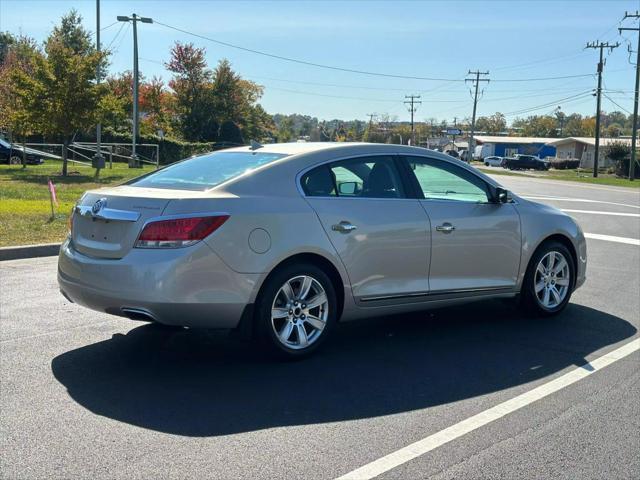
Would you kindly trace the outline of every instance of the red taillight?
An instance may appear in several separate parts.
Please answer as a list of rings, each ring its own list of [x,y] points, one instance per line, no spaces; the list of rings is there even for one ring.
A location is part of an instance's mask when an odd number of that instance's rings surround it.
[[[189,217],[156,221],[148,223],[144,228],[137,241],[135,246],[141,248],[172,248],[189,246],[205,238],[225,223],[230,215],[219,215],[217,216]]]

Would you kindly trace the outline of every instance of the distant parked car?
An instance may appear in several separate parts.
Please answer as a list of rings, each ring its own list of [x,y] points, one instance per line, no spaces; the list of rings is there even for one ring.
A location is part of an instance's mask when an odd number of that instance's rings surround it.
[[[23,154],[22,147],[12,145],[12,144],[0,138],[0,162],[12,165],[18,165],[22,164]],[[42,164],[44,161],[41,155],[31,152],[27,148],[27,155],[26,160],[28,164]]]
[[[502,157],[498,156],[487,156],[483,161],[485,166],[492,166],[499,167],[503,166],[504,160],[506,160]]]
[[[459,157],[462,161],[469,162],[468,154],[468,150],[463,149],[458,151]]]
[[[527,169],[542,170],[549,170],[549,163],[538,158],[532,155],[516,155],[513,157],[504,159],[503,167],[512,170],[523,170]]]
[[[445,150],[444,153],[455,158],[460,158],[458,151],[450,149],[449,150]]]

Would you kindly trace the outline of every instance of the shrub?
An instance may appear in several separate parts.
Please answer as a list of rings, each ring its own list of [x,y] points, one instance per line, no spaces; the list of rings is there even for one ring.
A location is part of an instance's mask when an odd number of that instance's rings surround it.
[[[619,177],[627,178],[629,175],[630,155],[618,161],[615,164],[615,174]],[[640,162],[638,161],[639,155],[637,154],[636,158],[636,162],[634,172],[634,178],[640,178]]]
[[[575,169],[579,168],[580,164],[580,160],[571,158],[567,159],[555,158],[550,160],[551,167],[558,170]]]

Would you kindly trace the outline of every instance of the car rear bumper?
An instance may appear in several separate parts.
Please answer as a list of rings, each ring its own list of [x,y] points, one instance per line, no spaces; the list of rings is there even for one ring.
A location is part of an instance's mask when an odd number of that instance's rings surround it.
[[[147,319],[170,325],[213,328],[236,328],[247,304],[253,301],[254,291],[260,276],[256,274],[242,274],[232,271],[203,241],[191,247],[176,249],[134,249],[121,259],[102,259],[86,256],[75,250],[71,241],[67,239],[61,247],[58,263],[58,281],[62,294],[73,302],[101,312],[138,319]]]

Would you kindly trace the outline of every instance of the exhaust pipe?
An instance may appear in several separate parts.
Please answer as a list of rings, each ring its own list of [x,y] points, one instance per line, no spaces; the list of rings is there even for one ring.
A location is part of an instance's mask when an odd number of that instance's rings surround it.
[[[120,309],[124,315],[128,318],[132,320],[138,321],[155,322],[157,321],[151,313],[144,309],[138,308],[124,307]]]

